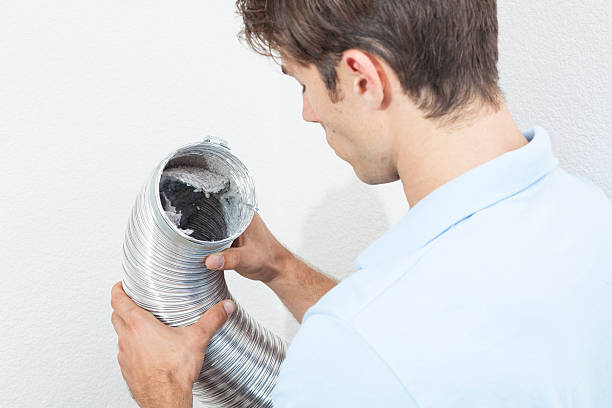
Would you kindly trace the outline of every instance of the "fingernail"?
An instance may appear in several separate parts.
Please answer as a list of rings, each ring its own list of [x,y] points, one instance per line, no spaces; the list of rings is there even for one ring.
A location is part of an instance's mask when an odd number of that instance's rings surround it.
[[[223,267],[224,261],[224,257],[221,255],[215,254],[217,255],[212,255],[208,257],[208,261],[207,263],[211,268],[215,269],[219,269]]]
[[[228,316],[229,316],[235,311],[236,307],[235,303],[234,302],[230,300],[225,300],[223,306],[224,308]]]

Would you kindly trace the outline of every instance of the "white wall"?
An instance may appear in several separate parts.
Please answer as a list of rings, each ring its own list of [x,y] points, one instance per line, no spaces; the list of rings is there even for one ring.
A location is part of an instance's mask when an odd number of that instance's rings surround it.
[[[299,84],[281,75],[276,65],[250,51],[236,40],[240,22],[233,12],[233,2],[220,0],[171,2],[125,1],[2,1],[0,9],[0,239],[2,333],[0,337],[0,407],[134,407],[116,364],[116,338],[110,323],[109,290],[121,276],[121,245],[130,208],[144,180],[157,162],[179,145],[198,140],[208,133],[228,139],[234,152],[245,162],[255,179],[262,216],[279,239],[307,260],[339,278],[351,272],[353,258],[408,210],[399,184],[371,187],[360,184],[347,164],[338,159],[327,145],[320,126],[302,123]],[[612,125],[607,104],[612,99],[610,27],[612,4],[605,0],[578,1],[500,1],[502,86],[511,108],[523,129],[538,123],[548,129],[565,168],[592,179],[612,196]],[[235,297],[257,318],[289,340],[298,326],[267,288],[227,273]]]

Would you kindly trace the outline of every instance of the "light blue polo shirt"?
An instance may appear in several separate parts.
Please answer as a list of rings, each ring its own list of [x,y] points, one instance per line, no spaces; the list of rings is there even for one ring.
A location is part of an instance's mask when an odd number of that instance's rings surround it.
[[[605,194],[591,183],[564,172],[552,154],[549,136],[543,128],[535,128],[523,133],[530,143],[473,169],[434,191],[408,211],[403,218],[356,259],[357,272],[333,288],[305,313],[301,327],[290,346],[272,396],[275,408],[304,407],[438,407],[612,407],[612,204]]]

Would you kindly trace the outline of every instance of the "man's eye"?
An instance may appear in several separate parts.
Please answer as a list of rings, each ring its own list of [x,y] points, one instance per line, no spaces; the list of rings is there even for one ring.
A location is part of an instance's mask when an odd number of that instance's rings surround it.
[[[305,89],[306,89],[305,85],[301,85],[302,89],[302,93],[305,93]]]

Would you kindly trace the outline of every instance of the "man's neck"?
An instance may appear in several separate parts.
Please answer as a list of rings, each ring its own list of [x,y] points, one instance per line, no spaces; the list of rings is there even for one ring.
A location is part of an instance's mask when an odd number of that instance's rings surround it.
[[[528,143],[504,104],[498,112],[494,112],[484,110],[468,123],[460,126],[448,127],[440,127],[430,120],[420,119],[417,124],[403,124],[396,122],[398,133],[395,139],[396,167],[403,186],[406,197],[411,207],[437,188],[468,171],[505,153],[519,148]],[[400,134],[406,129],[411,129],[409,134]]]

